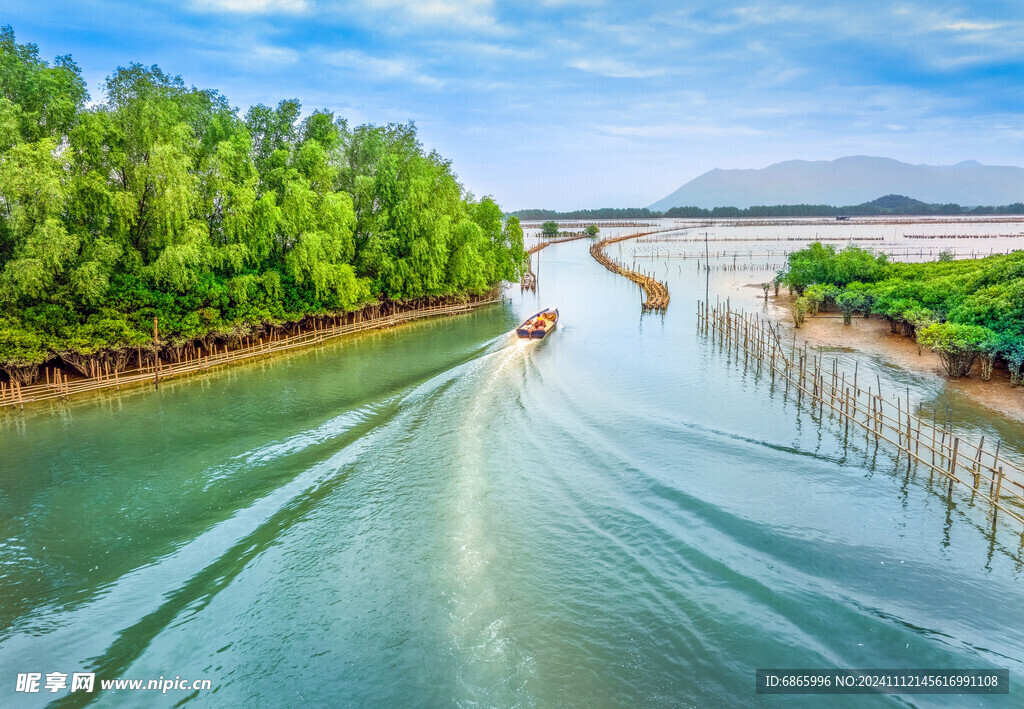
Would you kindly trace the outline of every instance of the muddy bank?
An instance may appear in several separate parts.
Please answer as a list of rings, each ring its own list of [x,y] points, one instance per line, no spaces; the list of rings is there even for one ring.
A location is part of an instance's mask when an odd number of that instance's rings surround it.
[[[989,381],[980,379],[980,364],[976,363],[969,376],[961,379],[949,379],[938,356],[927,350],[919,351],[915,340],[890,331],[888,322],[876,316],[866,319],[861,316],[855,316],[850,326],[844,326],[841,313],[826,312],[815,316],[807,316],[802,326],[796,330],[797,339],[805,341],[810,345],[846,348],[874,355],[909,371],[943,380],[947,388],[993,410],[1017,420],[1024,421],[1024,388],[1011,388],[1009,374],[1005,368],[996,366]],[[787,333],[793,333],[793,323],[789,308],[795,297],[783,291],[778,297],[769,296],[766,314],[778,322]],[[760,286],[750,285],[740,299],[765,306]]]

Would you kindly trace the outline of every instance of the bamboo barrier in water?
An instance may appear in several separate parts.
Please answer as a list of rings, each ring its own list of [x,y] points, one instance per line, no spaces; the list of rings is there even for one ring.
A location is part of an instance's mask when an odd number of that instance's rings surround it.
[[[590,248],[591,255],[608,270],[624,276],[639,285],[644,291],[646,298],[643,304],[643,310],[666,310],[669,303],[670,294],[666,283],[655,278],[650,274],[629,269],[607,255],[604,250],[606,246],[629,239],[633,239],[657,232],[642,233],[606,238],[592,244]]]
[[[585,233],[580,233],[558,238],[548,239],[537,244],[527,250],[527,253],[532,254],[542,250],[550,245],[568,242],[590,237],[590,235]]]
[[[575,233],[564,237],[551,239],[541,242],[528,249],[527,253],[530,257],[527,267],[527,271],[523,276],[521,280],[521,290],[531,290],[535,291],[537,286],[537,276],[533,269],[532,255],[553,244],[563,243],[589,237],[591,235],[584,233]]]
[[[756,252],[752,249],[748,250],[723,250],[708,252],[704,250],[675,251],[662,244],[638,245],[633,252],[633,258],[666,259],[733,259],[734,265],[739,258],[751,261],[755,258],[778,257],[788,258],[790,250],[768,250]],[[998,255],[1007,255],[1016,250],[1008,247],[997,252],[992,246],[986,255],[983,249],[968,249],[946,248],[936,246],[919,248],[909,247],[883,248],[873,249],[874,253],[879,254],[883,253],[894,259],[911,259],[916,258],[922,260],[935,257],[944,252],[951,253],[954,258],[972,259]]]
[[[563,220],[554,219],[550,220],[536,220],[522,221],[521,225],[523,229],[540,229],[545,221],[554,221],[559,225],[559,229],[583,229],[592,224],[599,226],[601,228],[632,228],[657,226],[656,223],[633,221],[612,221],[597,219],[589,221],[583,220]]]
[[[187,356],[183,361],[172,363],[161,362],[158,357],[155,363],[137,369],[111,372],[107,369],[97,377],[71,381],[56,368],[52,380],[45,383],[23,386],[12,380],[9,384],[0,384],[0,408],[11,406],[23,407],[28,403],[67,397],[71,395],[136,384],[141,384],[207,370],[212,367],[296,349],[357,332],[388,327],[423,318],[464,313],[502,300],[501,296],[493,296],[474,301],[444,305],[418,307],[404,312],[396,312],[385,316],[354,320],[350,323],[325,326],[314,324],[313,329],[288,337],[281,337],[273,332],[265,338],[261,336],[250,345],[231,350],[225,345],[212,344],[206,355]]]
[[[697,312],[698,329],[738,357],[742,353],[745,363],[754,367],[759,376],[764,368],[773,381],[785,382],[787,394],[792,386],[799,406],[806,403],[823,417],[826,411],[849,430],[851,425],[862,428],[867,435],[897,447],[897,457],[906,454],[908,472],[914,464],[949,479],[948,493],[951,497],[955,483],[969,490],[972,501],[976,496],[990,503],[994,521],[999,510],[1024,525],[1024,466],[1007,459],[1000,440],[986,447],[984,435],[978,443],[972,443],[956,433],[948,421],[939,422],[937,413],[930,422],[919,409],[914,415],[909,395],[882,397],[880,379],[876,376],[875,388],[862,386],[856,368],[852,377],[841,371],[835,358],[828,367],[820,353],[809,352],[807,346],[785,345],[770,321],[739,311],[732,311],[729,303],[712,305],[699,301]]]

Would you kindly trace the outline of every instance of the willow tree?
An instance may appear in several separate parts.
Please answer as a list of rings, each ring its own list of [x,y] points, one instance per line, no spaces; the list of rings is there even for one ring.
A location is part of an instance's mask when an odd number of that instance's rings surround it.
[[[0,27],[0,119],[7,130],[0,132],[6,141],[28,142],[44,138],[66,136],[76,123],[80,111],[88,99],[88,93],[79,68],[69,56],[57,56],[52,65],[40,59],[37,46],[32,43],[17,44],[11,25]]]
[[[475,199],[460,186],[449,161],[421,146],[412,123],[349,128],[345,120],[324,109],[304,115],[298,99],[252,108],[241,117],[217,91],[196,88],[154,66],[133,64],[115,69],[105,83],[103,100],[86,108],[85,84],[71,58],[59,57],[51,65],[39,59],[35,45],[18,45],[9,27],[0,32],[0,324],[0,364],[12,378],[31,382],[40,364],[57,356],[85,375],[126,366],[128,356],[150,337],[153,317],[160,321],[161,341],[173,358],[189,348],[218,339],[236,342],[256,329],[349,311],[374,302],[481,292],[499,280],[516,280],[526,264],[521,227],[489,198]]]
[[[32,381],[39,365],[51,356],[46,333],[39,330],[40,315],[51,311],[44,304],[59,303],[52,311],[65,312],[76,296],[89,297],[95,294],[90,267],[81,268],[86,257],[80,237],[68,229],[65,218],[74,188],[74,175],[63,147],[88,96],[79,69],[69,57],[58,57],[52,65],[40,59],[35,44],[18,44],[9,25],[0,29],[0,309],[9,315],[0,322],[0,362],[11,377],[23,382]]]

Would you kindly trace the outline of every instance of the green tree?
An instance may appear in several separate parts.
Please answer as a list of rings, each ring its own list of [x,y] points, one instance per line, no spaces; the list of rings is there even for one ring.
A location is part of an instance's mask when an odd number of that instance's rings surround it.
[[[787,259],[787,267],[780,272],[782,282],[794,289],[799,294],[803,294],[804,289],[813,284],[826,282],[829,271],[829,266],[835,255],[835,248],[831,245],[823,246],[820,242],[816,242],[805,249],[790,254]]]
[[[275,107],[253,106],[242,118],[217,91],[192,87],[157,67],[134,64],[117,68],[106,81],[104,102],[86,109],[84,83],[70,57],[58,58],[51,67],[39,59],[35,45],[18,45],[9,27],[0,34],[0,365],[9,377],[27,383],[37,376],[39,364],[58,357],[88,377],[105,368],[122,369],[158,319],[167,356],[176,358],[195,343],[237,342],[248,333],[313,316],[343,313],[372,303],[483,292],[500,280],[517,280],[527,264],[521,225],[490,198],[474,199],[458,182],[449,161],[420,145],[413,123],[355,127],[323,109],[302,118],[298,100],[284,100]]]
[[[553,237],[558,235],[559,231],[558,223],[555,221],[547,221],[543,223],[541,232],[543,236],[549,237]]]
[[[26,327],[14,317],[0,317],[0,363],[10,379],[24,385],[32,382],[37,377],[39,365],[49,359],[51,355],[41,334]]]
[[[809,308],[810,304],[807,298],[803,296],[799,296],[791,305],[791,312],[793,319],[795,328],[799,328],[803,323]]]
[[[824,303],[826,295],[825,286],[819,284],[815,284],[805,288],[803,297],[807,303],[807,308],[810,315],[817,315]]]
[[[89,97],[79,68],[69,56],[57,56],[52,66],[39,58],[37,45],[31,43],[17,44],[11,25],[0,27],[0,101],[4,105],[0,110],[0,118],[5,116],[6,130],[0,133],[7,141],[16,142],[24,141],[29,142],[43,138],[59,138],[68,134],[77,121],[78,115]],[[8,131],[16,127],[20,136]]]
[[[848,326],[852,324],[852,315],[864,307],[865,298],[863,294],[854,290],[844,289],[836,298],[836,302],[843,314],[844,325]]]
[[[1000,334],[997,348],[999,353],[1006,360],[1011,379],[1011,386],[1019,386],[1024,378],[1024,334],[1005,332]]]
[[[787,267],[778,273],[782,281],[801,294],[809,286],[816,284],[829,284],[841,286],[857,281],[870,281],[875,279],[887,263],[885,254],[878,255],[851,244],[838,253],[832,245],[823,245],[818,241],[809,246],[790,254],[787,259]]]
[[[996,348],[997,335],[986,327],[948,323],[933,324],[922,329],[918,334],[918,341],[920,345],[937,352],[950,377],[966,377],[979,356],[985,356]]]

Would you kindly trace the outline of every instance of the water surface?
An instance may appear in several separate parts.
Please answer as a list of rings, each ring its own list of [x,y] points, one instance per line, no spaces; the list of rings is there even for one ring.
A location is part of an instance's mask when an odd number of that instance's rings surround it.
[[[1009,667],[1013,684],[1010,697],[844,697],[842,706],[1019,706],[1024,668],[1020,531],[1000,521],[993,533],[986,510],[894,460],[890,452],[798,408],[791,397],[697,334],[693,305],[705,290],[694,269],[665,265],[673,300],[667,314],[641,317],[639,290],[590,260],[585,240],[542,251],[540,291],[473,314],[371,333],[282,357],[162,385],[0,414],[0,705],[77,705],[87,694],[15,694],[17,672],[90,671],[102,678],[209,677],[213,691],[173,694],[102,692],[92,697],[99,706],[287,706],[303,701],[335,706],[821,706],[821,698],[755,696],[754,670],[763,667]],[[549,304],[561,308],[562,322],[549,339],[523,347],[509,332],[522,318]],[[959,422],[1021,446],[1022,427],[957,402]],[[942,387],[863,359],[861,366],[944,406]]]

